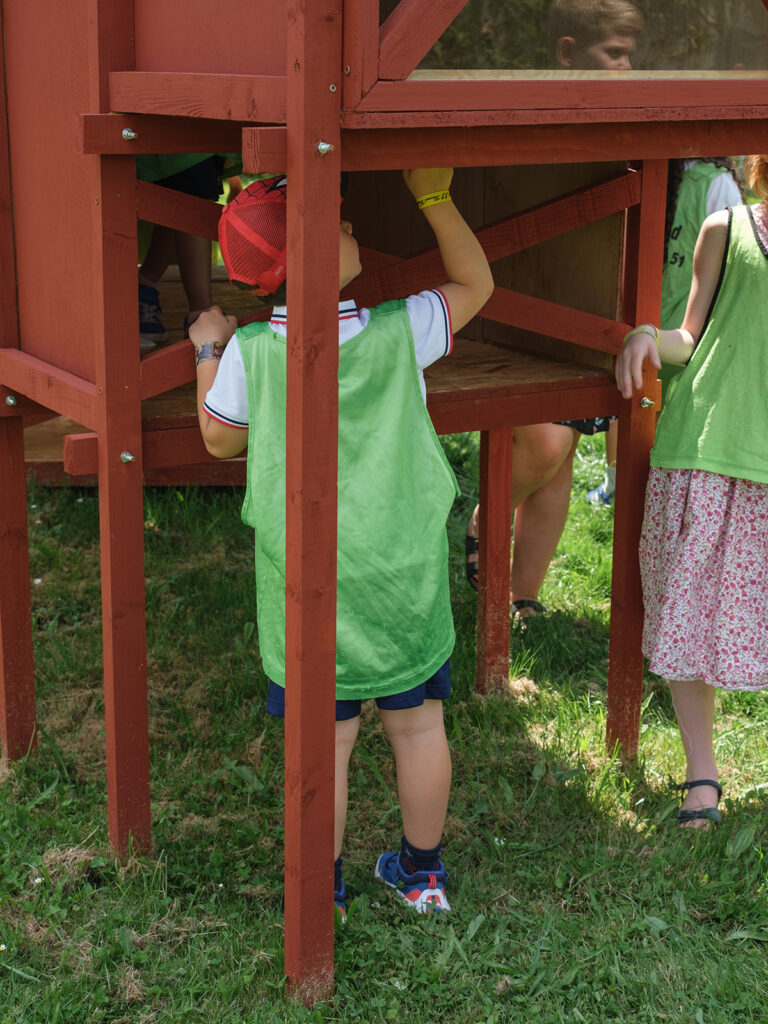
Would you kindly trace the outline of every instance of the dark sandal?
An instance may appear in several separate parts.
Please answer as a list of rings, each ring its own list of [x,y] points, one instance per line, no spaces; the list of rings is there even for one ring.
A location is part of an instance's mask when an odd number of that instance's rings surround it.
[[[718,824],[721,820],[721,814],[717,807],[708,807],[695,809],[680,809],[677,814],[677,824],[684,824],[691,821],[703,820]],[[718,803],[722,796],[722,788],[716,780],[703,779],[679,784],[671,784],[672,789],[681,794],[681,802],[688,790],[702,786],[708,786],[716,788]]]
[[[478,590],[478,582],[479,576],[478,572],[479,562],[479,538],[471,535],[467,532],[465,536],[465,550],[466,554],[465,567],[466,578],[470,586],[476,591]],[[476,559],[470,559],[471,554],[478,556]]]
[[[531,599],[520,599],[511,603],[511,608],[514,616],[523,609],[531,609],[534,615],[521,617],[528,618],[540,615],[545,614],[546,608],[539,601]]]

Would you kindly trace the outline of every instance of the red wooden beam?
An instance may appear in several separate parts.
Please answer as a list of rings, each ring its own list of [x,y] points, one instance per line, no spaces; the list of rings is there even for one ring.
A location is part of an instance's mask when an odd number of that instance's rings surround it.
[[[422,0],[401,0],[380,28],[379,79],[405,79],[414,69],[466,5],[467,0],[431,0],[427,3]]]
[[[610,748],[619,743],[625,756],[632,757],[637,753],[642,693],[643,661],[641,650],[643,607],[637,551],[643,515],[644,495],[649,465],[648,453],[652,445],[660,393],[655,369],[649,366],[644,372],[644,388],[629,401],[622,400],[619,427],[613,551],[612,594],[607,701],[607,743]],[[643,186],[640,208],[629,217],[627,274],[624,304],[627,316],[635,322],[658,322],[660,306],[667,168],[667,161],[654,161],[643,164]],[[643,407],[642,397],[652,400],[656,406]]]
[[[180,342],[160,348],[143,357],[140,364],[141,386],[141,397],[142,401],[186,384],[195,379],[194,349],[191,343],[186,339]]]
[[[3,760],[17,758],[27,753],[36,741],[36,718],[31,613],[23,433],[21,416],[0,419],[0,567],[0,704],[0,752]]]
[[[207,463],[217,463],[216,459],[208,453],[203,444],[198,423],[195,417],[189,424],[165,429],[154,429],[145,424],[142,431],[142,464],[145,471]],[[98,473],[98,435],[94,433],[64,435],[63,444],[63,466],[66,473],[73,476],[89,476]]]
[[[198,118],[216,118],[237,121],[286,123],[286,78],[275,76],[120,71],[109,74],[110,110]],[[333,73],[338,75],[338,66]]]
[[[333,984],[333,861],[336,603],[336,515],[338,423],[338,353],[339,155],[340,89],[330,90],[329,84],[337,84],[341,60],[341,0],[288,0],[288,70],[288,299],[287,382],[286,531],[285,975],[293,992],[308,1003],[328,996]],[[333,147],[322,156],[317,147],[321,141]]]
[[[192,119],[158,115],[109,113],[79,115],[77,119],[80,150],[85,154],[122,155],[187,152],[193,151],[226,153],[239,151],[242,123],[228,120]],[[131,133],[127,138],[123,132]]]
[[[154,224],[158,224],[216,241],[218,235],[218,223],[222,208],[217,202],[199,198],[154,184],[137,180],[136,185],[138,212],[139,217]]]
[[[461,72],[441,74],[427,71],[406,81],[390,82],[381,80],[362,100],[357,111],[474,111],[516,109],[601,109],[636,108],[649,120],[657,120],[662,110],[670,108],[670,97],[674,96],[674,107],[689,109],[689,116],[698,117],[701,106],[747,108],[755,108],[755,92],[764,86],[764,72],[717,73],[717,77],[708,79],[701,75],[683,78],[674,74],[627,72],[600,72],[600,78],[587,71],[582,79],[575,72],[523,73],[510,72],[507,78],[491,71],[485,79],[480,75],[471,78]]]
[[[505,685],[509,678],[509,654],[510,632],[509,618],[510,570],[510,524],[512,520],[512,487],[513,431],[508,427],[481,432],[479,495],[480,502],[477,627],[476,687],[482,693]]]
[[[371,89],[378,79],[379,41],[379,0],[355,0],[355,2],[344,4],[343,58],[344,72],[342,97],[344,107],[354,107],[358,105],[362,97]]]
[[[669,122],[574,124],[562,123],[560,112],[555,112],[560,123],[516,126],[484,124],[481,112],[470,127],[435,125],[435,117],[422,125],[420,115],[401,119],[402,125],[377,127],[381,119],[362,116],[359,124],[342,131],[342,168],[347,171],[397,170],[404,166],[503,166],[695,157],[722,152],[743,153],[768,149],[768,106],[757,120],[734,118],[705,119],[706,111],[702,111],[702,120]],[[246,173],[283,172],[286,165],[285,128],[247,128],[243,130],[243,160]]]
[[[53,410],[87,426],[96,426],[99,414],[99,394],[97,385],[51,365],[43,360],[14,349],[0,349],[0,383],[10,391],[24,395],[44,408]]]
[[[630,327],[626,324],[503,288],[496,287],[491,298],[481,312],[482,316],[505,324],[614,355],[620,351],[623,339]]]

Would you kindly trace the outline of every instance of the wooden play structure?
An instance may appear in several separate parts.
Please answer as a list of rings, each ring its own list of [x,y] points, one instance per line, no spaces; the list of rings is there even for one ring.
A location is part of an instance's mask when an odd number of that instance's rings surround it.
[[[35,743],[35,714],[25,496],[24,427],[62,415],[80,426],[62,447],[65,472],[99,480],[102,564],[105,702],[110,839],[118,851],[150,845],[143,553],[142,481],[179,480],[179,467],[194,467],[199,481],[243,478],[241,464],[217,477],[199,439],[190,389],[195,374],[191,345],[183,340],[139,359],[136,290],[137,217],[214,238],[218,207],[135,180],[138,153],[242,151],[246,172],[287,172],[289,179],[289,416],[292,425],[288,455],[285,973],[305,1000],[327,995],[332,985],[331,865],[335,640],[338,184],[341,170],[351,172],[345,209],[362,244],[364,274],[349,290],[364,305],[440,282],[441,266],[396,175],[403,166],[456,166],[455,195],[492,260],[497,288],[485,309],[428,377],[429,408],[438,433],[481,430],[481,534],[477,685],[487,689],[507,678],[509,653],[509,534],[514,426],[615,413],[620,425],[608,693],[608,742],[636,752],[642,675],[640,594],[635,555],[658,388],[651,374],[632,402],[620,401],[609,368],[629,324],[658,318],[667,158],[765,150],[768,97],[760,70],[591,72],[417,69],[470,0],[284,0],[232,0],[225,12],[202,1],[144,0],[72,0],[68,5],[2,0],[3,58],[0,91],[0,735],[5,758],[21,756]],[[748,1],[750,15],[765,32],[768,12]]]

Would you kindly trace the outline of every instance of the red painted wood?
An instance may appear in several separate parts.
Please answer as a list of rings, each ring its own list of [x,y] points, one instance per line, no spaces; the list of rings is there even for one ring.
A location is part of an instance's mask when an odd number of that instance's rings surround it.
[[[497,109],[467,110],[361,111],[357,109],[345,110],[342,114],[342,126],[344,130],[376,130],[397,129],[501,126],[604,125],[609,123],[618,126],[633,124],[644,126],[655,125],[651,138],[657,129],[664,135],[664,126],[676,123],[687,125],[709,125],[711,131],[719,132],[720,125],[712,122],[752,122],[753,128],[768,115],[768,109],[765,105],[733,106],[705,104],[697,107],[654,107],[652,117],[646,108],[627,108],[573,107],[520,109],[507,107]],[[672,145],[684,145],[689,141],[678,136],[677,140],[672,139]]]
[[[36,743],[36,719],[33,654],[30,606],[30,583],[22,421],[20,416],[0,419],[0,567],[0,709],[0,752],[4,760],[17,758],[28,752]]]
[[[161,469],[210,463],[220,464],[218,460],[208,453],[202,441],[196,418],[191,424],[165,429],[142,429],[142,464],[144,471]],[[63,442],[63,466],[66,473],[75,476],[92,475],[98,472],[98,435],[94,433],[66,435]]]
[[[142,401],[186,384],[195,379],[195,363],[193,346],[187,339],[158,349],[143,357],[140,364],[141,390]]]
[[[109,830],[111,844],[124,856],[132,845],[145,850],[151,846],[144,590],[144,553],[139,361],[137,357],[138,315],[135,291],[136,241],[135,168],[132,157],[102,157],[99,213],[94,220],[94,245],[99,256],[100,276],[94,280],[95,314],[97,340],[96,373],[103,400],[100,406],[98,458],[102,571],[102,604]],[[122,462],[121,455],[126,451],[135,457],[133,462]]]
[[[467,0],[429,0],[428,4],[421,0],[401,0],[380,28],[379,79],[404,79],[409,75],[437,41],[466,4]]]
[[[25,395],[40,405],[88,426],[95,426],[98,415],[98,390],[97,385],[77,377],[53,364],[14,349],[0,349],[0,380],[8,390]]]
[[[379,0],[357,0],[353,3],[345,3],[343,13],[344,22],[343,43],[343,106],[354,108],[373,86],[378,79],[379,39]]]
[[[149,153],[185,153],[197,148],[202,152],[237,152],[240,148],[241,122],[201,119],[190,120],[152,115],[111,113],[107,114],[79,114],[76,119],[80,151],[85,154],[131,155]],[[137,136],[133,139],[126,139],[121,135],[124,130],[134,131]]]
[[[336,549],[336,493],[338,394],[338,211],[340,90],[330,91],[328,85],[337,82],[341,59],[341,13],[339,0],[290,0],[288,34],[288,272],[287,415],[291,428],[288,438],[286,473],[286,635],[285,926],[285,974],[292,992],[309,1003],[329,994],[332,987],[333,956],[332,871],[333,866]],[[317,154],[319,140],[335,147],[326,156]]]
[[[610,378],[603,385],[586,384],[575,376],[572,381],[557,388],[551,385],[519,391],[513,396],[506,395],[486,396],[469,391],[462,397],[447,395],[428,395],[428,408],[437,433],[444,434],[493,429],[527,424],[614,414],[618,412],[619,401]],[[578,367],[574,367],[574,373],[578,374]]]
[[[553,73],[515,78],[513,72],[507,80],[494,76],[485,80],[461,78],[440,78],[427,72],[421,77],[399,82],[380,81],[361,101],[358,111],[474,111],[516,109],[635,109],[650,121],[659,121],[659,108],[668,108],[673,95],[675,108],[688,110],[695,117],[702,106],[754,108],[756,91],[764,80],[764,72],[741,72],[737,78],[692,79],[648,77],[628,72],[626,77],[578,78],[569,73],[567,77]]]
[[[226,74],[248,74],[255,70],[272,75],[283,74],[285,69],[286,9],[285,0],[273,0],[267,5],[249,0],[228,0],[226,10],[208,0],[184,0],[183,5],[176,0],[132,0],[135,30],[136,66],[138,70],[183,71],[190,70]]]
[[[344,170],[398,170],[403,166],[451,165],[455,167],[551,164],[702,156],[715,152],[749,152],[768,148],[768,108],[763,108],[763,120],[710,120],[661,123],[621,123],[517,125],[512,132],[508,126],[483,124],[483,114],[472,112],[476,125],[470,132],[463,125],[442,125],[430,114],[424,126],[418,126],[418,118],[400,117],[401,126],[379,128],[364,118],[359,130],[352,128],[342,131],[342,165]],[[243,159],[248,174],[273,171],[285,168],[284,129],[243,129]]]
[[[110,95],[110,109],[117,111],[205,118],[221,118],[239,121],[286,123],[286,81],[284,77],[261,75],[224,75],[185,73],[143,72],[115,72],[109,75]],[[338,78],[338,69],[333,70]]]
[[[612,597],[607,704],[607,743],[610,749],[617,742],[628,757],[636,754],[639,735],[643,665],[640,647],[643,618],[643,608],[637,554],[643,512],[644,494],[648,473],[648,453],[652,445],[660,393],[653,368],[644,373],[644,390],[628,402],[622,401],[623,413],[620,417],[617,483],[615,503]],[[630,221],[628,269],[637,271],[635,277],[626,283],[633,292],[631,303],[636,320],[658,322],[660,308],[667,165],[664,160],[643,164],[643,184],[640,215]],[[639,401],[643,395],[656,402],[655,408],[642,408]]]
[[[147,182],[137,181],[136,188],[139,217],[154,224],[161,224],[171,228],[214,240],[218,239],[218,223],[222,208],[217,202],[202,199]]]
[[[628,325],[554,303],[497,287],[482,312],[482,316],[513,326],[558,339],[578,344],[591,349],[616,354],[620,349],[624,336],[629,329]]]
[[[512,480],[513,434],[511,428],[482,431],[480,451],[480,517],[479,533],[480,537],[477,636],[476,687],[481,692],[504,686],[508,682],[510,625],[509,613],[510,569],[510,524],[512,520]]]

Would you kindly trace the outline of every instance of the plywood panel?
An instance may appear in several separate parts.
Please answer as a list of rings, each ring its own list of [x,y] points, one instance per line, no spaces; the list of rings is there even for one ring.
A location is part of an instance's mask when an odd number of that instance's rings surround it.
[[[609,319],[616,319],[618,312],[618,294],[623,214],[615,214],[494,263],[494,276],[497,284],[536,297]],[[486,171],[485,188],[486,220],[492,220],[529,207],[621,171],[622,164],[575,165],[504,168],[493,168]],[[484,339],[499,344],[513,344],[544,355],[563,356],[607,367],[611,365],[610,356],[486,320],[484,324]]]

